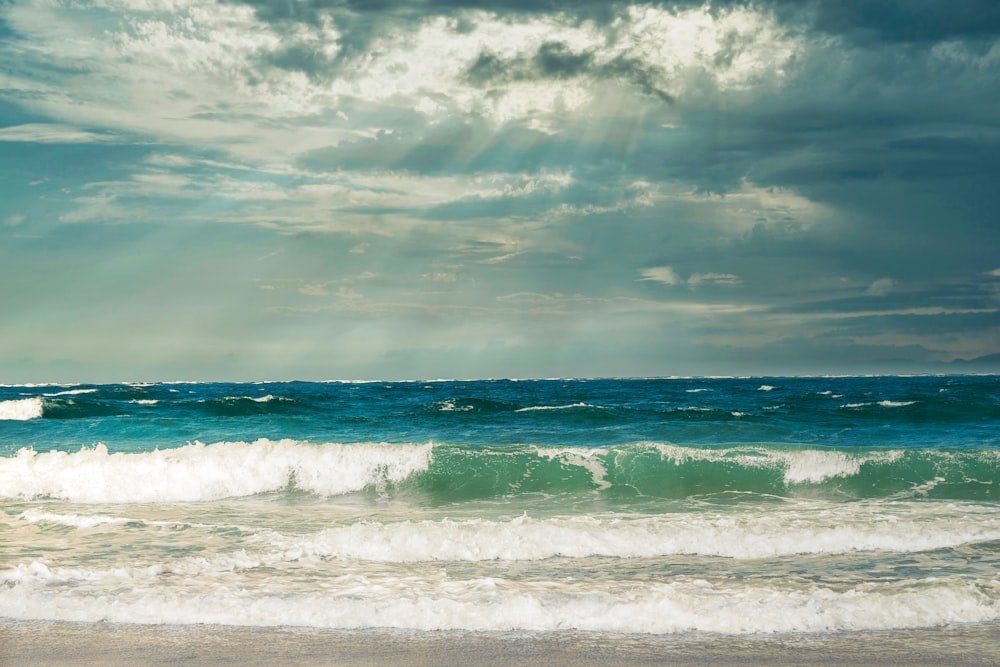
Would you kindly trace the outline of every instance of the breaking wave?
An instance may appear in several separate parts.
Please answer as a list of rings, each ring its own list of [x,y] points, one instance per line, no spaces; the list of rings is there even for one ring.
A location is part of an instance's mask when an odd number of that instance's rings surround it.
[[[345,444],[262,439],[252,442],[193,443],[183,447],[140,453],[112,453],[103,445],[72,452],[20,450],[12,457],[0,458],[0,498],[57,498],[81,502],[140,502],[209,500],[293,489],[329,497],[378,487],[384,492],[422,493],[442,502],[536,494],[603,494],[623,500],[632,497],[683,498],[733,492],[781,496],[856,498],[949,498],[969,500],[994,500],[999,492],[992,480],[1000,478],[1000,452],[992,450],[836,450],[770,445],[699,447],[657,443],[638,443],[604,448],[515,446],[469,447],[454,445],[363,443]]]

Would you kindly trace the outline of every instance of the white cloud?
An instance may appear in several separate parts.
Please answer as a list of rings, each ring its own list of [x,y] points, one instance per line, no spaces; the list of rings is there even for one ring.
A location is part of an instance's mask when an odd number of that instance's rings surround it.
[[[700,273],[692,273],[686,281],[680,277],[672,267],[666,266],[645,268],[641,272],[642,277],[640,280],[657,282],[671,286],[685,284],[692,289],[707,285],[733,286],[742,284],[742,280],[738,275],[712,272]]]
[[[470,14],[472,31],[456,31],[454,19],[433,17],[403,25],[377,38],[364,53],[319,77],[269,64],[292,44],[327,60],[340,53],[342,36],[334,15],[314,24],[297,24],[293,33],[281,32],[258,19],[251,6],[198,0],[177,0],[170,2],[103,2],[106,12],[94,13],[55,3],[18,4],[5,9],[5,21],[25,39],[6,42],[6,56],[25,65],[2,76],[0,87],[24,91],[29,105],[65,122],[130,131],[163,139],[218,145],[235,154],[271,161],[378,129],[365,127],[365,108],[416,109],[436,120],[448,115],[481,115],[498,125],[514,121],[552,132],[567,118],[622,111],[640,112],[643,91],[625,75],[609,73],[613,63],[629,62],[644,71],[643,80],[675,96],[685,105],[711,103],[712,95],[770,90],[784,80],[789,63],[805,48],[804,40],[782,28],[773,16],[750,8],[711,11],[707,6],[683,11],[632,7],[608,30],[589,22],[571,23],[561,15],[502,16],[483,12]],[[594,71],[563,78],[497,80],[478,87],[466,79],[468,71],[484,51],[506,61],[530,62],[544,43],[563,43],[570,53],[586,55]],[[49,140],[96,141],[101,136],[67,127],[44,134]],[[72,69],[73,77],[32,76],[33,66],[50,73],[53,66]],[[327,111],[338,116],[336,125],[313,120]]]
[[[716,285],[731,286],[742,284],[742,280],[738,275],[709,272],[710,273],[694,273],[688,278],[687,283],[690,287],[694,288],[707,283]]]
[[[12,214],[5,218],[3,223],[5,226],[14,227],[22,225],[26,220],[27,216],[23,214]]]
[[[91,222],[126,222],[141,219],[133,216],[138,212],[131,211],[130,207],[120,204],[116,196],[108,193],[101,193],[93,196],[84,196],[78,197],[73,200],[77,207],[73,210],[64,213],[59,216],[59,221],[66,223]]]
[[[737,7],[728,11],[713,12],[708,5],[698,8],[676,12],[649,6],[634,6],[629,8],[627,20],[618,20],[628,36],[626,52],[639,54],[643,60],[659,66],[668,74],[665,83],[671,83],[683,93],[694,91],[706,78],[721,90],[746,90],[756,86],[780,82],[792,57],[804,46],[801,40],[780,26],[773,17],[748,7]]]
[[[682,280],[670,266],[647,267],[640,272],[642,276],[641,280],[658,282],[663,284],[672,286],[680,284]]]
[[[304,284],[298,288],[298,293],[309,296],[325,296],[330,294],[325,285],[312,283],[313,284]]]
[[[32,123],[0,128],[0,141],[9,142],[54,143],[91,143],[114,140],[113,136],[90,132],[66,125],[53,123]]]
[[[452,272],[438,271],[436,272],[421,274],[421,278],[426,281],[441,283],[456,283],[458,280],[458,275]]]
[[[870,284],[865,293],[865,295],[879,297],[892,293],[896,288],[896,281],[887,277],[876,280]]]
[[[744,178],[739,188],[722,194],[708,193],[690,189],[682,191],[672,184],[665,185],[647,195],[654,205],[687,204],[693,206],[697,219],[707,225],[714,226],[727,233],[743,234],[759,226],[775,229],[796,230],[808,229],[831,216],[832,212],[830,208],[792,190],[778,187],[760,187]]]
[[[360,293],[348,287],[341,287],[337,289],[336,295],[339,299],[350,302],[358,302],[363,300],[364,296]]]

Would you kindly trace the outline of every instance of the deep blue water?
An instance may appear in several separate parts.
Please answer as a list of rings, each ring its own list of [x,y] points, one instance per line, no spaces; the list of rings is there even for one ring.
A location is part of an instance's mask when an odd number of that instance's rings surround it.
[[[597,447],[645,441],[692,445],[743,443],[797,444],[830,447],[985,448],[1000,446],[1000,379],[996,376],[896,377],[483,381],[320,383],[93,385],[0,388],[0,417],[6,401],[42,400],[41,419],[0,420],[0,455],[8,456],[25,446],[40,452],[56,449],[68,451],[102,442],[112,451],[136,451],[183,446],[187,443],[286,438],[319,442],[445,443],[467,445],[528,444]]]

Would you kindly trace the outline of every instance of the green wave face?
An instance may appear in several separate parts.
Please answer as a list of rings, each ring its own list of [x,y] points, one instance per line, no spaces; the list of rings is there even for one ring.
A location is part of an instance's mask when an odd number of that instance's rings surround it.
[[[649,497],[677,499],[732,492],[791,497],[830,497],[844,500],[885,497],[972,500],[996,500],[1000,495],[993,480],[1000,479],[1000,453],[990,450],[855,450],[813,449],[768,445],[703,448],[654,443],[643,443],[598,449],[525,447],[471,449],[443,444],[435,447],[430,468],[400,483],[398,488],[424,492],[443,502],[534,494],[598,493],[610,498]]]

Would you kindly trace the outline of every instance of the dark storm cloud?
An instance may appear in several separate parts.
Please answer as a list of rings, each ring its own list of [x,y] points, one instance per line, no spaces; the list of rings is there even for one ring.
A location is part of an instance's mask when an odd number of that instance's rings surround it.
[[[955,3],[942,0],[763,0],[756,2],[741,0],[715,0],[709,3],[715,9],[738,6],[752,6],[774,12],[782,21],[798,23],[825,34],[845,36],[858,43],[869,44],[877,42],[898,43],[929,43],[948,40],[986,38],[1000,34],[1000,4],[992,0],[963,0]],[[699,7],[705,4],[694,1],[651,3],[669,6]]]
[[[988,37],[1000,33],[1000,4],[992,0],[963,0],[956,2],[944,2],[940,0],[824,0],[817,4],[814,24],[818,29],[835,34],[846,34],[865,41],[872,40],[895,42],[929,42],[953,39]]]
[[[340,71],[344,63],[366,52],[373,41],[392,30],[417,28],[423,20],[435,16],[455,17],[453,28],[457,34],[468,33],[475,25],[465,16],[466,10],[484,10],[503,15],[527,15],[561,13],[570,23],[592,20],[604,25],[617,15],[618,5],[597,0],[587,0],[580,2],[536,2],[532,0],[518,0],[513,2],[433,1],[401,3],[375,0],[227,0],[231,2],[251,6],[259,19],[278,28],[285,26],[289,35],[294,34],[296,23],[319,25],[326,18],[332,19],[341,35],[338,41],[340,49],[335,59],[327,59],[313,47],[294,43],[269,59],[274,65],[284,69],[302,71],[314,79],[326,78]],[[559,66],[557,53],[554,60],[544,64]]]
[[[1000,5],[993,0],[963,0],[959,2],[945,2],[941,0],[764,0],[753,2],[742,0],[716,0],[707,4],[714,9],[749,6],[770,10],[786,22],[797,21],[828,34],[846,35],[860,41],[913,42],[930,42],[953,39],[978,39],[1000,33]],[[706,3],[699,0],[612,2],[601,0],[431,0],[401,3],[384,0],[242,0],[255,9],[260,19],[270,22],[297,21],[315,23],[325,14],[354,17],[353,27],[361,33],[357,38],[360,43],[387,18],[394,21],[441,15],[456,15],[468,10],[481,10],[503,15],[562,14],[569,20],[589,20],[601,25],[610,24],[628,6],[649,6],[680,9],[704,7]]]
[[[596,79],[615,79],[632,83],[643,93],[666,102],[673,102],[673,96],[656,84],[662,73],[655,67],[638,59],[620,55],[607,63],[595,63],[595,51],[574,52],[563,42],[550,41],[542,44],[533,55],[505,59],[488,51],[483,51],[466,72],[467,82],[478,87],[487,87],[516,81],[537,80],[558,80],[586,76]]]
[[[357,16],[408,18],[423,16],[450,15],[467,10],[476,10],[504,14],[516,14],[523,15],[559,13],[602,22],[610,22],[622,6],[633,3],[611,2],[604,0],[430,0],[403,2],[383,0],[242,0],[255,9],[259,18],[268,22],[287,21],[318,22],[320,16],[327,13],[350,14]]]
[[[399,3],[364,0],[228,0],[251,5],[260,19],[277,27],[288,26],[289,43],[265,57],[265,62],[282,69],[303,72],[315,80],[325,80],[341,72],[344,64],[366,52],[373,41],[392,30],[416,28],[425,19],[437,16],[453,17],[455,33],[466,33],[475,27],[468,10],[484,10],[501,16],[556,15],[569,25],[588,21],[607,30],[610,39],[618,28],[612,25],[631,6],[650,6],[671,9],[694,9],[704,7],[706,3],[689,0],[670,2],[561,2],[448,0]],[[931,44],[946,40],[980,41],[1000,34],[1000,4],[990,0],[971,0],[955,3],[927,0],[769,0],[753,3],[736,0],[717,0],[708,5],[714,10],[750,7],[768,10],[784,23],[800,30],[842,36],[860,45]],[[670,103],[674,95],[657,84],[657,70],[650,65],[624,56],[596,67],[593,52],[574,52],[560,42],[545,42],[535,54],[505,60],[485,49],[466,72],[470,84],[483,87],[509,81],[533,79],[563,79],[586,75],[630,81],[646,94]],[[337,57],[330,58],[315,44],[303,43],[293,36],[295,23],[318,25],[325,19],[332,19],[340,34]],[[726,59],[725,51],[717,57]]]
[[[561,42],[550,41],[541,44],[534,56],[505,59],[485,50],[467,70],[467,80],[474,85],[483,86],[513,81],[537,79],[569,79],[585,74],[592,68],[595,53],[586,51],[575,53],[565,44]]]

